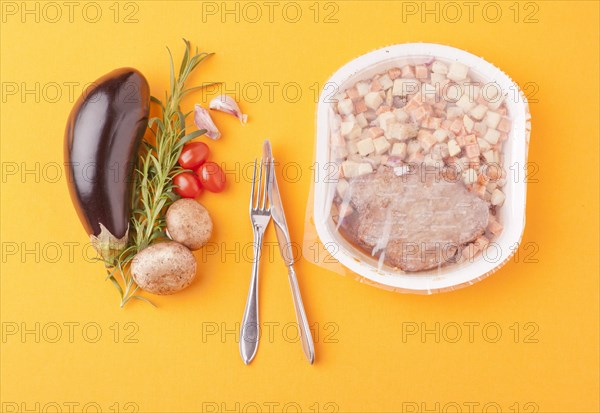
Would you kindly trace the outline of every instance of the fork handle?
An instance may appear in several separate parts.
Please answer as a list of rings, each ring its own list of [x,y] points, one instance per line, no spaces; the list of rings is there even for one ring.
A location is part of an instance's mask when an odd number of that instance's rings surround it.
[[[259,324],[258,301],[258,275],[260,258],[262,245],[263,234],[255,227],[254,236],[254,256],[250,286],[241,326],[240,337],[240,353],[243,360],[246,365],[250,363],[256,355],[259,341]]]
[[[303,351],[310,364],[313,364],[315,355],[313,338],[309,326],[299,288],[295,271],[291,264],[288,268],[288,276],[292,292],[294,307],[299,328],[300,338]]]

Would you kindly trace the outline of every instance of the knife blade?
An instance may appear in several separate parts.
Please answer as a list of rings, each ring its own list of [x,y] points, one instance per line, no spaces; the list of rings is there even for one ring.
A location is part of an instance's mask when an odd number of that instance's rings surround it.
[[[270,181],[268,187],[268,195],[271,208],[271,213],[275,226],[280,252],[287,267],[293,265],[294,261],[293,251],[289,232],[276,177],[274,171],[274,159],[270,142],[267,138],[264,143],[263,148],[263,158],[270,159],[272,164],[271,169],[274,172],[270,174]]]
[[[267,194],[268,194],[272,218],[275,224],[276,233],[282,257],[288,269],[288,274],[299,331],[303,351],[310,364],[313,364],[315,356],[314,344],[304,307],[295,271],[293,266],[294,261],[292,245],[279,191],[274,169],[274,159],[270,142],[269,140],[265,140],[263,147],[263,157],[271,160],[271,173],[269,178]]]

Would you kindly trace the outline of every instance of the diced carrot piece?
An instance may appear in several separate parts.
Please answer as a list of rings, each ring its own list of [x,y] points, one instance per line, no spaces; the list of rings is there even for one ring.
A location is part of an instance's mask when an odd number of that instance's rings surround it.
[[[458,119],[458,118],[454,120],[450,126],[450,130],[456,134],[458,134],[461,130],[463,126],[462,120]]]
[[[394,80],[398,78],[402,75],[402,69],[398,68],[393,68],[388,71],[388,74],[391,80]]]
[[[371,85],[371,89],[369,89],[373,92],[376,92],[382,90],[382,86],[378,80],[376,79],[372,81]]]
[[[354,106],[355,108],[356,113],[362,113],[367,111],[368,109],[365,103],[364,99],[359,99],[361,100],[356,101]]]

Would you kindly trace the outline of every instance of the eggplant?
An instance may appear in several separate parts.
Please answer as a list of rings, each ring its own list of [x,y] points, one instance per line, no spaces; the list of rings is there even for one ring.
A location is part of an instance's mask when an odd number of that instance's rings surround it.
[[[89,235],[92,244],[107,263],[113,263],[119,252],[125,248],[128,242],[128,235],[134,167],[136,163],[141,140],[147,127],[150,104],[150,94],[148,82],[138,70],[131,68],[119,68],[100,78],[82,94],[75,104],[68,119],[65,133],[64,148],[65,163],[70,195],[81,222]]]

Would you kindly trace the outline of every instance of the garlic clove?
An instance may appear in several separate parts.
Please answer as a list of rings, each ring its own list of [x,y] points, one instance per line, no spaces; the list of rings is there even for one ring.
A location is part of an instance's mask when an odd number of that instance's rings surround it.
[[[209,112],[204,108],[196,103],[194,111],[194,121],[196,125],[200,129],[204,129],[207,131],[205,135],[214,140],[218,140],[221,136],[220,132],[212,120]]]
[[[234,99],[227,95],[219,95],[211,100],[209,107],[211,109],[221,111],[232,115],[238,118],[242,124],[247,123],[248,116],[242,113],[237,103]]]

